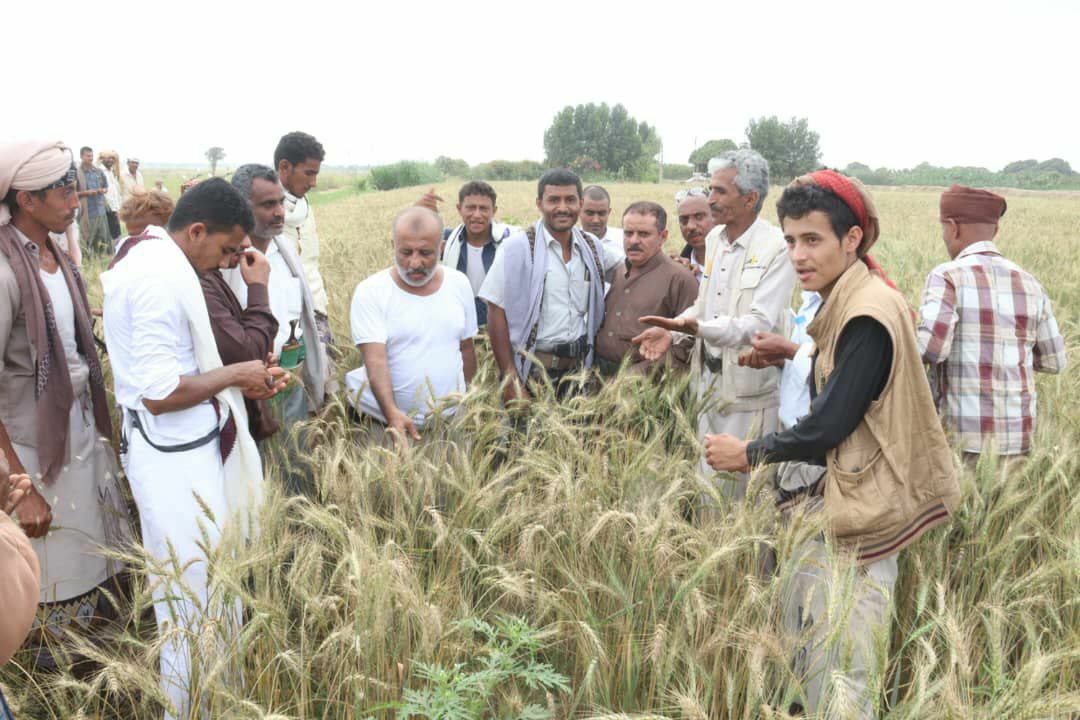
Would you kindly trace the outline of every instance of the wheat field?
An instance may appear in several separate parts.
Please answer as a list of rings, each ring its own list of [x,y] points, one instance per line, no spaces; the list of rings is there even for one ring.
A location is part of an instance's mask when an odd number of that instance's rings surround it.
[[[509,423],[499,404],[492,364],[486,355],[472,390],[463,396],[454,430],[406,454],[357,443],[339,398],[313,426],[319,501],[271,493],[259,517],[261,535],[247,545],[227,541],[210,558],[221,602],[242,601],[246,623],[238,633],[210,620],[195,639],[200,663],[195,688],[208,718],[258,718],[781,718],[797,690],[787,657],[793,642],[780,631],[780,594],[799,543],[819,531],[810,518],[778,525],[764,472],[755,475],[750,501],[702,524],[686,520],[695,496],[713,491],[696,473],[695,406],[684,383],[618,378],[593,396],[558,405],[549,396],[535,401],[528,418]],[[1060,376],[1040,376],[1037,443],[1022,473],[1009,475],[990,457],[974,471],[957,463],[965,500],[950,524],[933,531],[901,555],[892,632],[878,643],[886,658],[878,711],[883,718],[1076,718],[1080,702],[1080,502],[1072,492],[1080,479],[1080,296],[1078,195],[1011,193],[998,246],[1047,286],[1069,348],[1070,368]],[[73,651],[100,663],[94,673],[29,674],[23,655],[0,671],[0,680],[19,718],[160,718],[155,639],[139,619],[149,596],[143,587],[131,609],[132,621],[108,644],[69,643]],[[348,305],[355,283],[390,263],[390,219],[427,187],[380,193],[339,193],[315,200],[334,334],[348,345]],[[915,303],[928,270],[946,258],[937,221],[937,190],[893,189],[875,191],[883,231],[874,256]],[[533,183],[496,183],[500,219],[521,224],[536,218]],[[614,225],[622,208],[636,200],[656,200],[673,212],[675,185],[612,184]],[[456,182],[438,185],[447,222],[455,222]],[[758,571],[763,550],[774,548],[780,565],[772,577]],[[357,352],[346,347],[341,370],[356,366]],[[830,610],[843,617],[846,598],[838,591]],[[682,248],[674,218],[669,249]],[[774,222],[775,187],[764,212]],[[96,298],[99,267],[87,273]],[[277,488],[279,467],[267,479]]]

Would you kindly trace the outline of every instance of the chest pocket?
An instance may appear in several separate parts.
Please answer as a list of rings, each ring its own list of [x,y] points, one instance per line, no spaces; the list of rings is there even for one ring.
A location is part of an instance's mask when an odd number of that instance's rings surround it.
[[[738,287],[740,289],[752,289],[757,287],[760,283],[766,269],[764,266],[759,266],[755,267],[744,267],[741,272]]]

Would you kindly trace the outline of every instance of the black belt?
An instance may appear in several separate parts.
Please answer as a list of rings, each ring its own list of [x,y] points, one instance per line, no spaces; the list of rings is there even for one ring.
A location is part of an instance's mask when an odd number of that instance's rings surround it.
[[[536,351],[561,358],[578,359],[583,359],[588,355],[590,348],[588,340],[588,335],[586,334],[571,342],[557,343],[547,349],[536,348]]]
[[[220,425],[215,425],[214,429],[204,436],[182,444],[165,446],[157,444],[149,439],[140,421],[138,413],[127,410],[131,417],[133,427],[137,429],[146,443],[156,450],[167,453],[175,453],[189,451],[203,446],[218,438],[221,432]],[[121,436],[121,454],[125,454],[128,448],[127,437]]]

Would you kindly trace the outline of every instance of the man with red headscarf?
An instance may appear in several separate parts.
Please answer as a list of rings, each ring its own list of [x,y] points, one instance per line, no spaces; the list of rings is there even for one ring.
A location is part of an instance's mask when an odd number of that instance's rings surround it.
[[[794,550],[793,569],[780,574],[785,580],[783,622],[794,637],[795,668],[803,695],[799,704],[808,715],[832,716],[845,707],[844,716],[873,717],[881,693],[875,682],[882,677],[899,551],[948,518],[959,501],[959,489],[952,464],[952,455],[934,407],[906,299],[887,284],[883,272],[867,253],[880,234],[872,200],[858,181],[825,169],[797,179],[785,190],[777,205],[790,260],[804,290],[818,291],[824,301],[807,330],[816,345],[811,368],[811,410],[791,428],[749,443],[729,435],[708,435],[705,444],[706,461],[717,470],[739,471],[764,462],[784,462],[778,482],[781,509],[824,512],[832,543],[818,536]]]
[[[1034,277],[1001,255],[993,241],[1006,208],[1006,199],[987,191],[955,185],[940,196],[940,211],[943,239],[951,261],[938,266],[929,274],[923,294],[918,333],[919,346],[924,360],[931,365],[931,378],[939,409],[948,428],[955,434],[961,450],[972,460],[985,450],[1011,457],[1029,452],[1036,416],[1035,371],[1058,373],[1066,367],[1065,344],[1045,291]]]

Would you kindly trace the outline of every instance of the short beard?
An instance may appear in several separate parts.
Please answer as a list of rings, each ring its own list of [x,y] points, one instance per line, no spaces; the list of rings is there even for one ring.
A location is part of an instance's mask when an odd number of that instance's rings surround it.
[[[422,287],[429,283],[433,278],[438,268],[437,264],[433,265],[431,269],[427,272],[422,280],[414,280],[408,275],[408,270],[395,261],[395,265],[398,275],[402,281],[411,287],[416,288]]]

